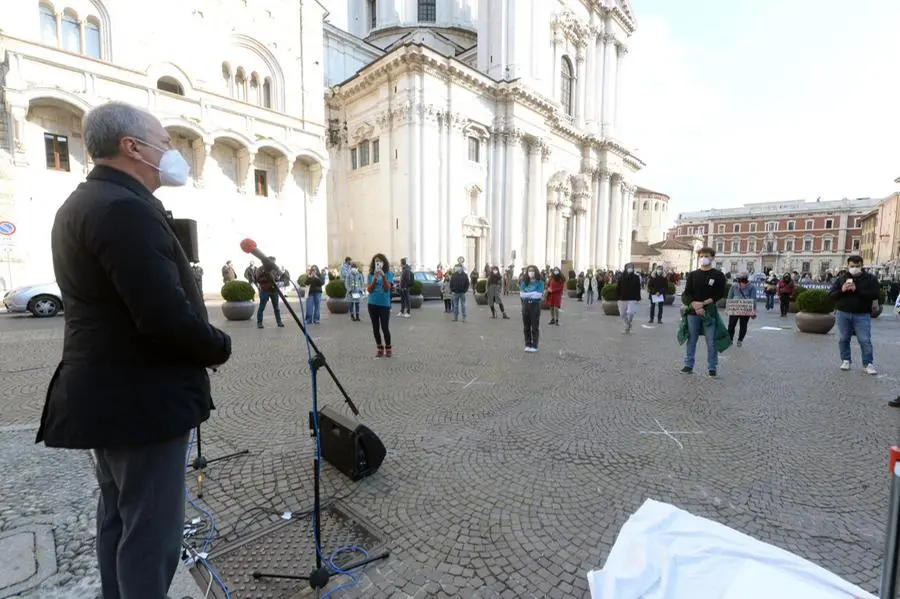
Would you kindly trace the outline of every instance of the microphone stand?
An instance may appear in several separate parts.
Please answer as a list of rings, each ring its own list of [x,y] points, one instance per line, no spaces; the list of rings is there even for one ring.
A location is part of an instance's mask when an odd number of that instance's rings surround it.
[[[202,453],[201,430],[200,424],[196,428],[197,457],[191,462],[191,466],[196,473],[197,487],[197,498],[202,500],[203,494],[204,470],[209,464],[230,459],[249,454],[249,450],[247,449],[211,459],[207,459]]]
[[[288,312],[302,332],[313,353],[309,361],[312,384],[312,413],[310,419],[310,425],[316,448],[313,459],[314,498],[313,513],[313,524],[315,560],[315,566],[307,576],[279,573],[253,572],[252,576],[256,581],[265,578],[295,580],[306,580],[314,591],[314,596],[318,599],[322,590],[327,586],[332,576],[352,571],[374,562],[385,559],[390,555],[389,551],[340,567],[339,572],[323,562],[321,547],[321,509],[320,486],[321,482],[319,452],[321,435],[318,424],[317,382],[319,369],[324,367],[339,390],[354,416],[359,416],[359,411],[327,362],[325,357],[310,337],[308,330],[289,303],[281,288],[275,283],[274,288]],[[267,269],[275,282],[278,278],[273,275],[280,270],[271,263]],[[300,298],[299,289],[294,281],[289,281]],[[264,263],[260,268],[266,268]]]

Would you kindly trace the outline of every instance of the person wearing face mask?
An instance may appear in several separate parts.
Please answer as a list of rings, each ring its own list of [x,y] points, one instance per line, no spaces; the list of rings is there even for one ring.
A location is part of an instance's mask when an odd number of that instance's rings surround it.
[[[491,310],[492,318],[496,318],[495,304],[499,305],[500,311],[503,319],[509,319],[505,311],[501,296],[502,278],[499,267],[492,267],[488,276],[487,287],[487,296],[488,304]]]
[[[656,267],[649,279],[647,288],[651,298],[649,323],[653,324],[655,314],[657,319],[657,323],[661,324],[665,294],[667,289],[668,281],[664,275],[664,271],[662,267]]]
[[[777,285],[776,290],[780,303],[780,314],[782,318],[787,317],[791,300],[795,290],[795,286],[789,273],[785,273]]]
[[[470,277],[466,275],[462,264],[457,264],[450,278],[450,289],[452,296],[452,320],[457,323],[461,311],[463,323],[467,321],[467,297],[466,295],[470,285]]]
[[[356,266],[350,266],[345,281],[345,285],[347,292],[347,298],[350,304],[350,315],[351,321],[360,322],[359,308],[364,289],[365,283],[362,274]]]
[[[563,295],[565,288],[565,281],[559,268],[553,268],[548,277],[546,287],[546,293],[547,297],[546,302],[550,309],[551,319],[548,324],[559,326],[559,317]]]
[[[730,344],[730,340],[716,308],[716,302],[725,296],[726,279],[722,272],[712,267],[712,260],[716,253],[710,246],[699,249],[700,267],[687,275],[683,295],[684,299],[690,300],[690,304],[684,308],[682,324],[679,329],[678,338],[680,343],[686,343],[686,351],[682,373],[690,375],[693,371],[697,342],[702,332],[706,342],[708,373],[710,377],[717,377],[718,351],[724,351]]]
[[[393,281],[393,273],[390,269],[390,265],[384,254],[379,253],[374,255],[370,263],[369,272],[367,279],[368,301],[368,310],[373,329],[373,333],[377,348],[376,357],[392,357],[391,335],[389,325],[391,306],[391,289]]]
[[[729,315],[728,330],[729,338],[734,339],[735,328],[739,325],[739,334],[737,344],[740,348],[746,335],[749,319],[756,319],[756,307],[757,291],[755,285],[749,284],[749,273],[743,272],[738,275],[734,285],[730,289],[727,299],[730,300],[735,299],[752,300],[754,308],[752,315],[736,314]]]
[[[161,186],[183,186],[188,180],[189,167],[158,120],[147,112],[124,103],[110,101],[88,112],[81,127],[84,145],[95,166],[58,210],[50,233],[53,265],[64,305],[65,333],[61,361],[50,381],[36,439],[51,448],[92,449],[99,488],[96,546],[103,597],[165,597],[179,561],[184,520],[185,461],[190,431],[208,419],[213,405],[207,368],[223,364],[231,357],[231,337],[209,324],[207,311],[185,254],[155,192]]]
[[[863,270],[863,260],[861,256],[853,255],[848,258],[848,270],[834,280],[828,293],[836,300],[835,315],[839,331],[839,350],[841,362],[840,369],[844,371],[850,370],[852,362],[850,340],[852,336],[856,335],[860,348],[863,367],[865,372],[870,375],[876,375],[877,371],[874,364],[874,352],[871,337],[871,316],[874,302],[879,301],[880,287],[875,276]]]
[[[534,353],[538,351],[540,315],[544,292],[544,283],[535,265],[531,265],[526,268],[519,284],[525,339],[525,352]]]
[[[641,282],[640,277],[635,271],[634,264],[628,263],[616,284],[616,289],[619,313],[624,325],[624,334],[631,334],[633,320],[635,316],[637,303],[641,297]]]
[[[584,297],[585,305],[588,306],[593,305],[597,287],[597,281],[592,270],[589,269],[585,275],[584,284]]]

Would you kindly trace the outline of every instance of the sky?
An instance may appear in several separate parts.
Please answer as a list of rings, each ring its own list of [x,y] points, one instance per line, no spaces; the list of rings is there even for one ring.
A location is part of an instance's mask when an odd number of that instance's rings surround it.
[[[893,179],[900,177],[900,0],[630,0],[639,26],[629,42],[624,70],[625,128],[619,132],[627,146],[648,165],[634,177],[637,184],[671,196],[670,213],[674,219],[679,212],[771,201],[883,197],[900,189]]]

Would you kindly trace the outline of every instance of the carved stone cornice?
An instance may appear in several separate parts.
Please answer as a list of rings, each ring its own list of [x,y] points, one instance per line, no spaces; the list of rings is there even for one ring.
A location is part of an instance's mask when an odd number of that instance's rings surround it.
[[[604,167],[599,167],[597,170],[597,174],[601,180],[606,181],[610,180],[612,176],[612,172],[608,169]]]
[[[586,45],[588,36],[590,35],[590,24],[580,18],[569,9],[565,8],[554,15],[551,25],[555,31],[560,31],[574,43],[581,46]]]
[[[628,54],[629,50],[627,45],[623,42],[618,42],[617,45],[618,56],[624,56]]]
[[[614,34],[609,32],[607,32],[602,35],[602,42],[605,44],[612,44],[616,42],[616,38]]]

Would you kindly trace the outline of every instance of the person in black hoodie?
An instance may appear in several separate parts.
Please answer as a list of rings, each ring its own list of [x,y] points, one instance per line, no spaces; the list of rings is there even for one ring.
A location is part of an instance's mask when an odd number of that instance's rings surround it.
[[[305,324],[319,324],[320,318],[320,308],[323,283],[321,274],[317,266],[313,264],[307,278],[307,283],[308,287],[307,294]]]
[[[399,285],[399,291],[401,307],[399,317],[409,318],[411,304],[410,297],[410,293],[413,281],[413,274],[411,269],[405,257],[401,259],[401,273]]]
[[[661,324],[661,320],[663,312],[664,299],[668,281],[664,275],[663,267],[656,267],[648,282],[648,291],[651,297],[651,306],[649,323],[653,323],[655,314],[657,319],[657,323]],[[663,297],[658,301],[654,301],[653,295]]]
[[[450,290],[452,294],[452,306],[453,322],[458,321],[460,310],[462,313],[462,320],[466,323],[467,315],[467,299],[466,295],[470,285],[469,278],[465,273],[462,265],[458,264],[455,268],[455,272],[451,275],[450,282]]]
[[[280,329],[284,327],[279,305],[279,296],[276,288],[278,273],[267,271],[262,265],[254,271],[255,282],[259,290],[260,301],[257,312],[257,327],[261,329],[264,328],[263,319],[266,306],[270,300],[271,301],[277,325]],[[275,257],[268,257],[274,263],[276,259]]]
[[[635,271],[633,263],[627,263],[616,285],[617,296],[619,312],[625,326],[624,333],[630,334],[632,327],[632,322],[636,313],[636,304],[641,298],[641,282],[640,277]]]
[[[880,289],[877,279],[871,274],[863,271],[863,258],[858,255],[853,255],[848,258],[848,272],[839,276],[833,281],[829,293],[836,301],[836,319],[839,330],[839,348],[841,363],[840,369],[845,371],[851,368],[851,356],[850,337],[855,334],[859,342],[863,366],[867,374],[874,375],[878,373],[874,365],[874,355],[871,337],[871,317],[873,302],[879,299]]]

